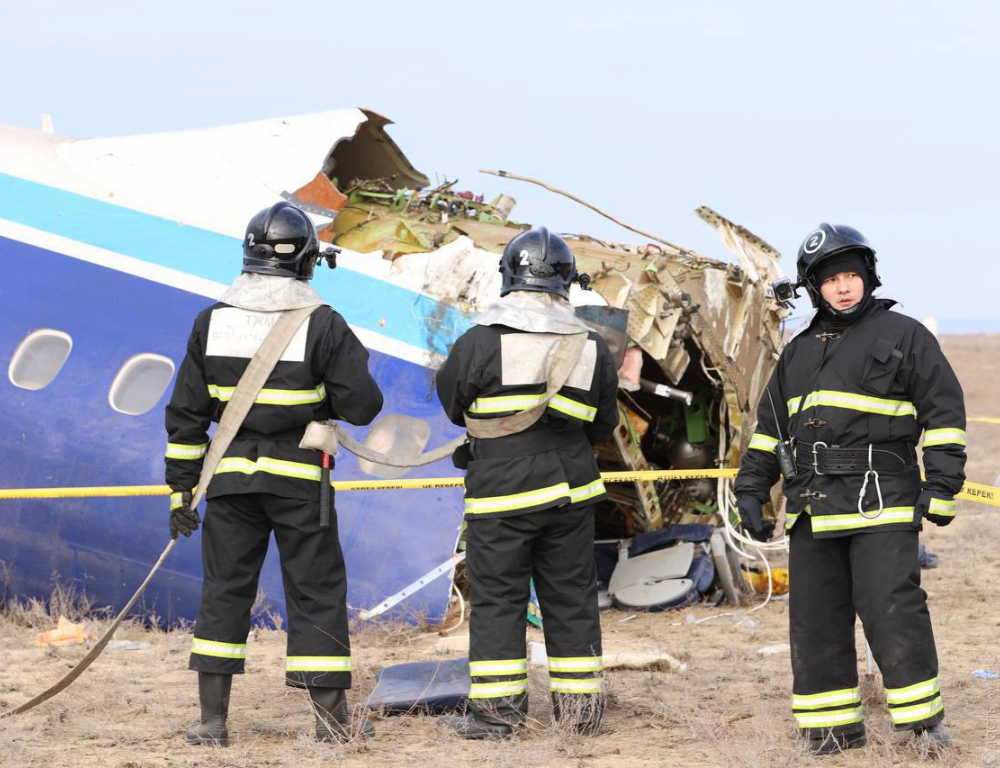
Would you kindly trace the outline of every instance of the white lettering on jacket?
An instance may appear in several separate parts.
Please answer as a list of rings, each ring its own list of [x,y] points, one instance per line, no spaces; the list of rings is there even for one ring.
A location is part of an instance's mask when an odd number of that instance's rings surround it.
[[[565,337],[561,335],[545,333],[509,333],[501,336],[502,386],[520,386],[541,384],[546,382],[546,360],[558,341]],[[597,353],[594,339],[588,339],[584,347],[580,360],[569,376],[565,386],[586,390],[590,390],[595,371]]]
[[[280,312],[255,312],[233,307],[227,307],[214,310],[211,315],[205,356],[223,357],[252,358],[281,314]],[[280,358],[281,361],[304,362],[309,319],[298,330]]]

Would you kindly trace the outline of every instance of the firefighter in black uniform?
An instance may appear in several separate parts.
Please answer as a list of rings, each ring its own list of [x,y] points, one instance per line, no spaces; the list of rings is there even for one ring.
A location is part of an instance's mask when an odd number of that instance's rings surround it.
[[[446,727],[466,738],[505,738],[526,719],[528,686],[525,630],[530,578],[534,580],[543,615],[554,714],[581,732],[596,733],[603,711],[601,638],[593,548],[595,503],[607,497],[590,444],[609,440],[618,422],[616,369],[604,340],[591,331],[579,362],[537,423],[522,432],[495,439],[471,439],[466,477],[467,567],[471,585],[470,714],[443,718]],[[577,277],[574,255],[563,239],[541,227],[521,234],[508,243],[501,258],[502,298],[477,318],[475,326],[458,339],[437,376],[437,392],[452,422],[464,427],[464,413],[472,420],[501,417],[539,405],[547,388],[545,361],[562,335],[588,331],[568,301],[570,283]]]
[[[825,753],[866,743],[858,680],[854,636],[855,615],[859,616],[884,682],[888,707],[895,729],[923,733],[932,746],[948,746],[932,628],[918,567],[918,535],[923,517],[938,525],[948,525],[955,515],[954,495],[963,487],[966,442],[963,390],[933,335],[919,322],[889,309],[895,302],[871,296],[879,283],[874,249],[857,229],[823,224],[806,239],[798,254],[798,285],[804,286],[818,311],[809,326],[787,344],[759,405],[757,426],[734,486],[743,527],[758,540],[769,539],[775,523],[762,519],[762,507],[782,471],[790,549],[790,642],[794,678],[792,704],[795,720],[815,753]],[[922,435],[925,478],[922,482],[915,448]]]
[[[272,530],[280,553],[288,617],[286,681],[289,686],[308,688],[315,709],[317,738],[336,741],[348,737],[345,689],[352,684],[346,601],[346,573],[334,516],[328,528],[320,527],[320,453],[297,447],[308,422],[336,418],[358,425],[369,424],[383,406],[382,394],[367,369],[368,354],[341,316],[328,306],[320,306],[306,321],[277,363],[210,481],[202,542],[204,576],[202,601],[194,632],[189,668],[198,672],[202,720],[189,728],[185,738],[192,744],[227,745],[226,721],[232,675],[244,673],[251,609]],[[304,213],[284,201],[252,217],[245,237],[243,271],[220,301],[197,315],[167,411],[166,480],[172,491],[170,533],[189,536],[200,522],[197,512],[188,508],[209,442],[207,430],[211,422],[218,422],[251,358],[282,310],[324,303],[308,282],[320,253],[315,227]]]

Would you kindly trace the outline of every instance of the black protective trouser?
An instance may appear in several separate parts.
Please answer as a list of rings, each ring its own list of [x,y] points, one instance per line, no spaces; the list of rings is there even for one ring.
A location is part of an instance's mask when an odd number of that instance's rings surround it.
[[[790,548],[790,638],[793,675],[793,714],[804,735],[817,738],[832,730],[844,736],[864,732],[855,643],[855,615],[859,616],[885,685],[887,702],[896,731],[929,727],[943,719],[937,657],[925,593],[920,586],[917,531],[872,531],[832,538],[813,538],[810,515],[803,513],[792,529]]]
[[[555,714],[581,721],[598,722],[603,708],[601,631],[597,595],[596,571],[593,557],[594,523],[593,505],[575,509],[553,508],[515,516],[468,519],[466,568],[471,583],[470,656],[470,706],[477,715],[487,720],[517,724],[525,722],[528,708],[528,688],[526,644],[526,615],[532,576],[541,608]]]
[[[195,627],[189,670],[228,675],[244,671],[252,606],[256,598],[258,580],[273,530],[279,551],[288,617],[286,683],[296,687],[350,688],[351,667],[346,600],[346,571],[338,537],[335,513],[328,529],[320,529],[318,503],[257,493],[225,496],[209,499],[202,533],[203,577],[202,601]]]

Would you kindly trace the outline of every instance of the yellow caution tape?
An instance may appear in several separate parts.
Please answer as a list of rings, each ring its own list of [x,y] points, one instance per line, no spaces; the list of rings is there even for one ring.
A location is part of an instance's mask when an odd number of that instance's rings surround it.
[[[1000,418],[986,417],[969,417],[966,421],[994,424],[1000,424]]]
[[[1000,488],[970,482],[966,482],[961,491],[956,497],[959,498],[1000,507]]]
[[[44,488],[0,489],[0,500],[11,499],[39,499],[113,497],[164,496],[171,494],[170,488],[165,485],[148,485],[144,486],[113,486]],[[734,478],[739,470],[733,468],[718,469],[625,471],[600,473],[602,480],[607,483],[640,482],[663,480],[721,478]],[[405,490],[459,488],[464,486],[464,478],[411,478],[407,479],[358,481],[340,480],[332,482],[333,489],[340,491],[378,490]],[[1000,488],[975,483],[967,482],[957,497],[963,499],[1000,507]]]

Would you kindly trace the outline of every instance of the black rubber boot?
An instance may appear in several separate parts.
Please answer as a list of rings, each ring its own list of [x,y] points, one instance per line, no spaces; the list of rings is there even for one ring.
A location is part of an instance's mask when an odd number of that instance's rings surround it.
[[[228,747],[228,731],[226,726],[232,681],[232,674],[215,674],[200,672],[198,676],[199,696],[201,711],[201,718],[199,723],[192,724],[186,731],[185,737],[188,744],[219,747]]]
[[[942,722],[939,722],[928,728],[920,729],[914,732],[918,738],[927,742],[929,747],[933,749],[937,749],[946,748],[952,746],[952,740]]]
[[[501,740],[511,738],[513,734],[513,728],[509,724],[493,722],[481,719],[470,713],[466,715],[446,715],[439,718],[438,726],[456,735],[469,740]]]
[[[867,743],[866,731],[862,731],[846,734],[831,731],[822,736],[809,738],[809,750],[814,755],[827,755],[836,754],[849,749],[864,747]]]
[[[373,738],[375,734],[374,725],[360,712],[353,716],[347,705],[346,690],[331,688],[309,687],[309,692],[316,720],[315,732],[317,740],[325,742],[345,743],[354,737]]]

